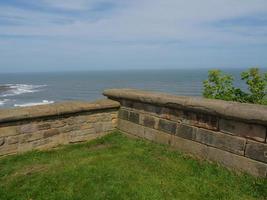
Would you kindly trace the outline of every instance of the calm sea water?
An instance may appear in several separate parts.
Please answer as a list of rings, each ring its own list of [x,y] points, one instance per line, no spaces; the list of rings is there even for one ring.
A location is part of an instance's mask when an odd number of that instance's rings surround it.
[[[0,108],[18,106],[26,106],[38,104],[43,104],[71,100],[95,100],[103,97],[102,94],[103,90],[110,88],[133,88],[170,93],[178,95],[189,96],[200,96],[202,92],[202,81],[207,79],[207,69],[192,69],[188,70],[150,70],[128,71],[105,71],[71,72],[43,73],[37,73],[5,74],[0,74],[0,93]],[[236,69],[232,70],[226,70],[224,71],[234,75],[237,79],[237,85],[244,87],[239,80],[239,75],[242,69]]]

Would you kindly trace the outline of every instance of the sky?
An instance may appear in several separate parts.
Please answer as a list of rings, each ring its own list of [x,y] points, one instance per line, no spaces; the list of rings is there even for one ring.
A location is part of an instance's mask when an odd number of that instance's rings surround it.
[[[137,69],[222,68],[237,68],[254,66],[267,67],[267,0],[261,0],[156,0],[0,0],[0,72],[27,72],[88,70]]]

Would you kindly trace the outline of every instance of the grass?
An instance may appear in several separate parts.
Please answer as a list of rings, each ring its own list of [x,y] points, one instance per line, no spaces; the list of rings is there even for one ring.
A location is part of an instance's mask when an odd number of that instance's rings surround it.
[[[212,199],[239,200],[267,199],[267,179],[257,179],[245,174],[238,175],[219,166],[202,161],[195,160],[176,151],[168,149],[167,146],[155,144],[150,142],[138,139],[131,139],[117,132],[115,132],[109,135],[91,142],[83,144],[65,146],[58,149],[44,152],[35,151],[20,155],[14,156],[10,156],[0,159],[0,200],[6,200],[10,199],[27,200],[44,199],[42,200],[58,199],[62,200],[69,199],[73,199],[77,200],[82,199],[112,199],[116,200],[123,199],[150,199],[154,200],[159,199],[179,199],[183,200],[190,199]]]

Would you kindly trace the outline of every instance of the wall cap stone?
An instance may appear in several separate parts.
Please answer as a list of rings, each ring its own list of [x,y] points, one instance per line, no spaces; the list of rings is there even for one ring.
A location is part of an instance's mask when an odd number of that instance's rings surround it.
[[[233,102],[220,100],[206,99],[201,97],[197,97],[177,96],[169,94],[154,92],[132,89],[110,89],[104,91],[103,95],[108,97],[108,98],[117,100],[120,99],[124,99],[163,106],[173,108],[191,110],[197,112],[201,112],[224,117],[226,118],[235,119],[252,123],[257,123],[267,125],[267,106],[244,103]]]
[[[85,112],[101,110],[108,109],[114,109],[119,107],[121,105],[117,102],[109,99],[102,99],[93,102],[77,101],[62,102],[53,104],[45,105],[41,105],[22,108],[1,109],[0,112],[0,123],[4,123],[22,120],[26,120],[36,118],[40,118],[53,116],[57,116]]]

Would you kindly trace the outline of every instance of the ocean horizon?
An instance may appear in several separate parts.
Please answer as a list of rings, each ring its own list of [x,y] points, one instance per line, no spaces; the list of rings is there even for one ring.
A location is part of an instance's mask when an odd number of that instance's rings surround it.
[[[46,104],[65,101],[71,101],[75,100],[90,101],[103,98],[102,93],[105,89],[116,88],[131,88],[155,91],[173,94],[181,96],[202,96],[202,84],[203,80],[207,79],[209,69],[199,69],[156,70],[121,70],[84,71],[62,72],[48,72],[16,73],[10,73],[0,74],[0,108],[17,107],[21,107]],[[240,79],[240,73],[246,69],[223,69],[224,73],[232,74],[235,78],[235,85],[245,89],[245,84]]]

